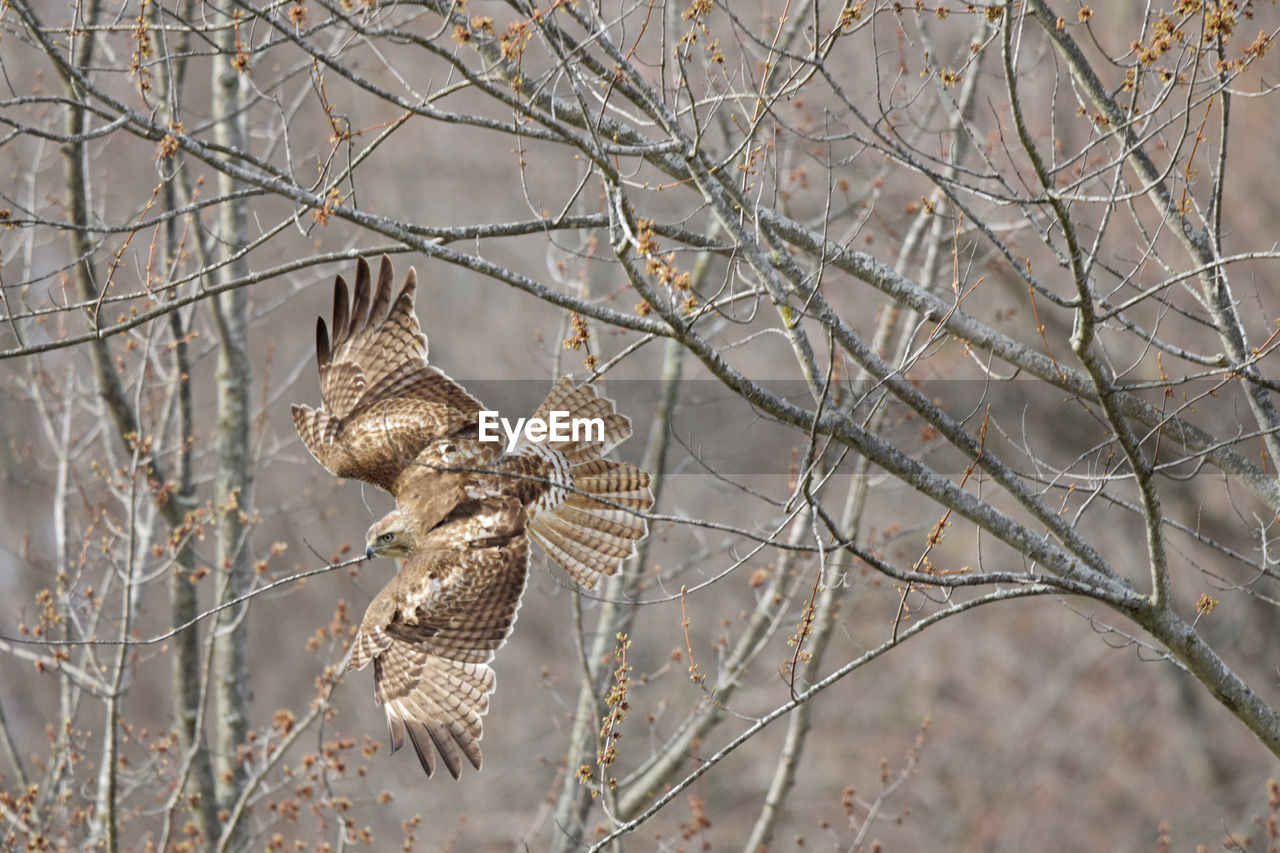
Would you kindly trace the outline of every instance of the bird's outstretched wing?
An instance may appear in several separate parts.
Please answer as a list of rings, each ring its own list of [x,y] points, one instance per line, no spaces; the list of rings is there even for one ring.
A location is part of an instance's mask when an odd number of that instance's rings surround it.
[[[428,776],[435,771],[437,752],[452,776],[459,776],[463,757],[479,770],[482,721],[496,680],[488,663],[506,640],[514,624],[527,579],[529,544],[523,529],[523,508],[513,501],[495,501],[474,507],[441,525],[370,604],[357,635],[348,668],[358,669],[374,661],[376,700],[385,708],[393,753],[410,739]]]
[[[403,746],[407,737],[428,777],[434,775],[438,755],[453,778],[460,777],[463,757],[477,770],[482,766],[482,755],[479,743],[483,732],[482,716],[488,712],[489,698],[495,687],[494,671],[486,664],[463,663],[434,655],[420,645],[394,640],[374,660],[376,699],[385,708],[392,753]]]
[[[317,409],[295,404],[292,411],[297,431],[310,452],[332,474],[373,484],[393,493],[396,480],[425,445],[475,424],[482,405],[449,377],[427,363],[428,345],[415,314],[416,273],[411,267],[397,296],[392,297],[392,262],[383,255],[375,287],[367,261],[359,259],[353,296],[343,276],[336,277],[331,335],[323,317],[317,320],[316,352],[320,378],[322,405]]]

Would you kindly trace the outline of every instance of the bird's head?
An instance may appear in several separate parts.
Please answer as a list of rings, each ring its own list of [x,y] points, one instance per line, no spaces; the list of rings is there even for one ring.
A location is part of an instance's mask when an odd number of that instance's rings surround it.
[[[375,556],[396,557],[409,557],[413,547],[413,536],[411,528],[400,511],[396,510],[373,524],[366,534],[366,557],[371,558]]]

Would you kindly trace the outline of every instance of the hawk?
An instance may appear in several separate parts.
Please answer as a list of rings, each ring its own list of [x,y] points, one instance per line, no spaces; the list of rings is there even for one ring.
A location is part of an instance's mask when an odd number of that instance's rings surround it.
[[[294,424],[306,448],[331,474],[376,485],[393,495],[396,508],[368,528],[365,554],[402,558],[398,573],[372,600],[357,632],[347,670],[374,664],[375,698],[386,714],[393,753],[410,740],[428,777],[435,772],[437,753],[454,779],[460,775],[463,759],[480,769],[482,724],[496,680],[488,664],[511,632],[526,584],[531,539],[583,586],[593,587],[601,574],[613,574],[648,531],[642,513],[653,505],[649,474],[633,465],[604,459],[604,454],[630,436],[630,422],[592,388],[561,377],[533,416],[545,419],[554,411],[601,420],[604,435],[536,443],[524,438],[508,453],[500,442],[479,439],[480,402],[427,361],[428,349],[415,312],[416,272],[411,268],[394,299],[392,262],[383,255],[375,284],[367,261],[359,259],[354,289],[339,275],[334,286],[332,333],[321,316],[317,321],[316,346],[322,406],[293,405]]]

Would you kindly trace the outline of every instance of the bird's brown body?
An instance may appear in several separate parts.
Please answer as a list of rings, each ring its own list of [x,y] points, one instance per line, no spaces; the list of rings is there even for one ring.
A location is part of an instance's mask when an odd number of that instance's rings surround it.
[[[383,256],[375,289],[367,263],[360,260],[352,302],[341,276],[335,284],[332,338],[322,317],[317,324],[317,352],[323,405],[318,409],[295,405],[292,412],[300,437],[317,460],[335,475],[370,483],[391,492],[397,507],[368,530],[368,553],[404,558],[399,572],[374,599],[362,620],[347,667],[357,670],[374,662],[376,698],[386,711],[393,752],[409,737],[428,776],[434,772],[437,752],[452,775],[458,777],[463,757],[479,769],[482,722],[495,681],[488,663],[510,633],[527,580],[530,538],[534,540],[576,580],[588,586],[615,570],[648,530],[641,513],[653,505],[647,472],[603,458],[603,454],[630,435],[630,423],[592,389],[561,377],[533,417],[560,411],[603,421],[604,439],[521,444],[506,455],[500,443],[478,439],[479,402],[427,361],[427,343],[413,310],[417,276],[411,268],[399,294],[393,300],[391,262]]]

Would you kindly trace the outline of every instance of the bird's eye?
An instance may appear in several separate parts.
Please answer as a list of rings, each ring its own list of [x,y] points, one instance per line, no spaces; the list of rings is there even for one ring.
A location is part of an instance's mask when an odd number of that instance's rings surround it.
[[[446,453],[453,453],[457,450],[456,446],[452,444],[444,445],[443,451]]]
[[[388,532],[381,535],[380,538],[382,541],[387,542],[391,541],[394,537],[394,532]]]

